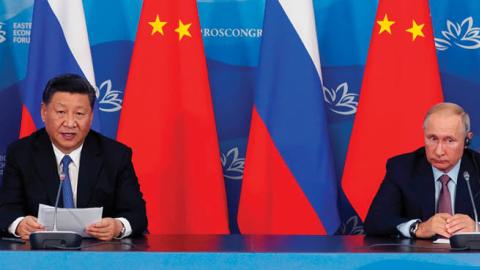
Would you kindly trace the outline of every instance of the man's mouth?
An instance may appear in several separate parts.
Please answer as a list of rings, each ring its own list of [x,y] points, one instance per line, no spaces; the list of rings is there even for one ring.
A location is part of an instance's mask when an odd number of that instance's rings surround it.
[[[70,140],[74,138],[75,137],[75,133],[62,132],[61,134],[62,138],[66,140]]]

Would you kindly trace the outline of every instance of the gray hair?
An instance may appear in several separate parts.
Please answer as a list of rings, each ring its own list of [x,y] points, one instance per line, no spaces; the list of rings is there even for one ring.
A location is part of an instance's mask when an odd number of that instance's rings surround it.
[[[432,114],[443,111],[444,112],[448,112],[454,115],[456,115],[460,116],[465,129],[465,134],[466,134],[471,131],[470,130],[470,118],[468,113],[460,106],[454,103],[444,102],[443,103],[439,103],[430,108],[426,115],[424,119],[423,126],[424,130],[426,127],[426,125],[429,118]]]

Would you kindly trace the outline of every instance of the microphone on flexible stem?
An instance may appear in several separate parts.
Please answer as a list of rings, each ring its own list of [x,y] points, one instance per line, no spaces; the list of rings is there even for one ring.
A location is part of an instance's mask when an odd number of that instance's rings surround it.
[[[73,248],[80,248],[82,237],[81,235],[75,232],[71,231],[57,231],[57,213],[60,194],[61,193],[63,180],[65,179],[65,174],[62,172],[60,175],[60,181],[55,202],[54,213],[53,227],[52,231],[38,231],[31,233],[29,238],[32,249],[50,249]]]
[[[478,230],[478,217],[476,208],[469,180],[470,180],[470,175],[468,171],[464,171],[463,176],[466,182],[473,209],[474,216],[475,222],[475,232],[471,232],[463,233],[464,232],[457,233],[450,238],[450,244],[452,248],[477,250],[480,249],[480,233]]]
[[[465,180],[466,180],[467,186],[469,193],[469,197],[470,197],[473,209],[475,222],[475,232],[478,233],[478,216],[475,203],[474,200],[473,194],[471,188],[470,181],[469,183],[470,176],[468,172],[469,171],[465,171],[463,175]]]

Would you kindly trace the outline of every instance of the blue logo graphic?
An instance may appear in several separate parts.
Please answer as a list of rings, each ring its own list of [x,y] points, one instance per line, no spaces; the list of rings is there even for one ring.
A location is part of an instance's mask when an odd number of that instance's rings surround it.
[[[444,51],[450,48],[450,47],[457,46],[464,49],[476,49],[480,48],[480,27],[473,27],[474,22],[472,17],[468,17],[460,23],[455,23],[449,20],[447,20],[446,24],[448,29],[441,31],[443,38],[435,38],[435,43],[437,50]]]
[[[5,25],[5,23],[1,22],[0,23],[0,43],[4,43],[2,42],[6,41],[6,31],[4,30],[2,30],[3,25]]]

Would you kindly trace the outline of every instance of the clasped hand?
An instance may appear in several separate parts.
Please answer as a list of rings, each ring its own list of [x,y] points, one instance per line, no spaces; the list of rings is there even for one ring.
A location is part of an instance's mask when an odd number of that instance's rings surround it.
[[[454,234],[460,232],[473,232],[475,229],[475,222],[468,215],[460,214],[451,215],[446,213],[438,213],[433,216],[425,222],[420,223],[418,229],[416,233],[416,237],[421,238],[430,238],[436,235],[442,236],[446,238],[450,238]]]

